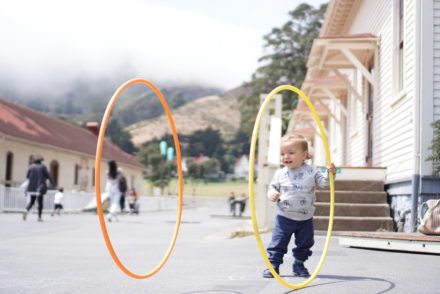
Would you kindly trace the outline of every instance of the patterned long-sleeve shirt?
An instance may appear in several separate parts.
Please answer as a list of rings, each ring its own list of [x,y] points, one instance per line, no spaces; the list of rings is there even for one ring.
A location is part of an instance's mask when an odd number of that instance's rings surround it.
[[[277,170],[274,175],[268,190],[268,196],[269,196],[276,192],[280,192],[280,197],[277,202],[279,214],[290,219],[300,221],[307,220],[313,217],[315,209],[314,203],[316,199],[315,192],[315,187],[325,188],[329,188],[329,181],[327,177],[321,173],[319,169],[310,165],[304,164],[296,169],[290,169],[286,167]]]

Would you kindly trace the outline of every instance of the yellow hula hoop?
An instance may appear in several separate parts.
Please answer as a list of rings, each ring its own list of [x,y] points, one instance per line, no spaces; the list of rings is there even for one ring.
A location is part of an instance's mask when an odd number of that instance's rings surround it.
[[[306,286],[314,280],[321,269],[327,254],[328,249],[332,232],[334,213],[334,178],[332,173],[329,173],[330,185],[330,198],[331,202],[330,209],[330,216],[325,246],[318,265],[315,270],[307,280],[300,284],[290,284],[283,279],[276,273],[269,260],[262,242],[258,227],[256,216],[254,181],[254,165],[256,144],[262,116],[269,102],[270,102],[274,95],[283,90],[289,90],[298,94],[307,104],[312,113],[317,124],[324,144],[327,161],[330,165],[331,159],[327,139],[322,125],[318,115],[314,107],[307,96],[302,91],[295,87],[288,85],[284,85],[276,88],[266,97],[260,108],[255,122],[251,141],[249,161],[249,186],[250,204],[253,228],[257,243],[265,264],[276,279],[283,285],[292,289],[300,289]]]
[[[116,264],[124,273],[133,278],[142,279],[150,277],[159,271],[164,265],[170,256],[175,244],[178,234],[180,226],[182,210],[183,188],[183,181],[181,159],[180,145],[175,126],[170,110],[163,95],[157,87],[149,81],[142,79],[134,79],[126,82],[119,87],[112,97],[108,104],[102,121],[97,144],[95,164],[95,178],[96,188],[97,208],[101,229],[108,251]],[[131,85],[136,84],[137,83],[144,84],[150,87],[158,97],[164,108],[172,131],[176,153],[177,169],[178,167],[179,188],[178,207],[175,227],[171,242],[166,253],[158,265],[151,271],[143,275],[133,273],[125,267],[119,259],[113,247],[109,237],[104,218],[101,200],[100,179],[101,162],[104,137],[109,118],[114,105],[122,92]]]

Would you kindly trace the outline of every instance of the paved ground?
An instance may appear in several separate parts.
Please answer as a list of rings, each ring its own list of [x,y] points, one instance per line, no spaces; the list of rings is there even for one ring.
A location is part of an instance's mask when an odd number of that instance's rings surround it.
[[[251,294],[258,293],[292,293],[296,291],[283,286],[273,279],[262,279],[261,275],[264,265],[253,236],[230,239],[223,239],[229,232],[238,226],[246,225],[246,220],[211,216],[224,213],[206,209],[184,210],[180,234],[174,251],[165,267],[150,279],[138,280],[128,277],[117,268],[106,249],[100,230],[97,216],[92,214],[65,215],[58,217],[45,216],[45,222],[36,222],[36,215],[30,215],[25,223],[19,214],[0,214],[0,293],[181,293]],[[399,293],[440,293],[440,283],[438,276],[440,269],[440,256],[370,250],[340,247],[334,236],[325,264],[318,277],[306,288],[298,291],[302,293]],[[174,227],[175,215],[173,211],[145,213],[139,216],[121,216],[119,222],[109,224],[108,228],[115,248],[124,264],[131,270],[140,273],[146,273],[156,266],[168,246]],[[317,263],[325,240],[323,236],[317,236],[313,258],[306,264],[311,271]],[[293,277],[290,271],[291,257],[287,257],[281,273],[289,283],[301,283],[304,279]],[[266,245],[271,234],[263,234]]]

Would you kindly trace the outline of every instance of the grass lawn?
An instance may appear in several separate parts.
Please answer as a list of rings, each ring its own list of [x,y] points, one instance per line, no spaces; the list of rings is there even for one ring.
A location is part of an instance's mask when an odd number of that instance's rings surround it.
[[[217,183],[213,183],[193,182],[187,179],[184,184],[184,195],[193,196],[218,196],[229,197],[230,192],[234,192],[237,197],[243,193],[245,193],[248,197],[248,182],[242,181],[232,181]],[[175,179],[170,183],[169,187],[165,187],[164,195],[165,195],[171,192],[170,194],[177,194],[177,189],[178,181],[179,180]],[[149,181],[144,181],[144,189],[147,195],[153,195],[154,193]]]

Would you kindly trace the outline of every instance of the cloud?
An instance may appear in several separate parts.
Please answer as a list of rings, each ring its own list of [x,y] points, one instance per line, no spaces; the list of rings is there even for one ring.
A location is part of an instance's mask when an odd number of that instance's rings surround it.
[[[248,78],[256,68],[260,50],[254,48],[261,45],[262,34],[259,30],[220,21],[187,11],[164,7],[143,2],[108,0],[89,1],[85,0],[65,1],[42,0],[40,1],[0,1],[0,38],[2,42],[0,49],[0,76],[12,86],[21,86],[21,91],[57,88],[61,92],[68,86],[69,81],[77,77],[101,77],[110,76],[120,71],[128,75],[136,75],[147,79],[173,83],[199,83],[227,88],[235,87]]]

